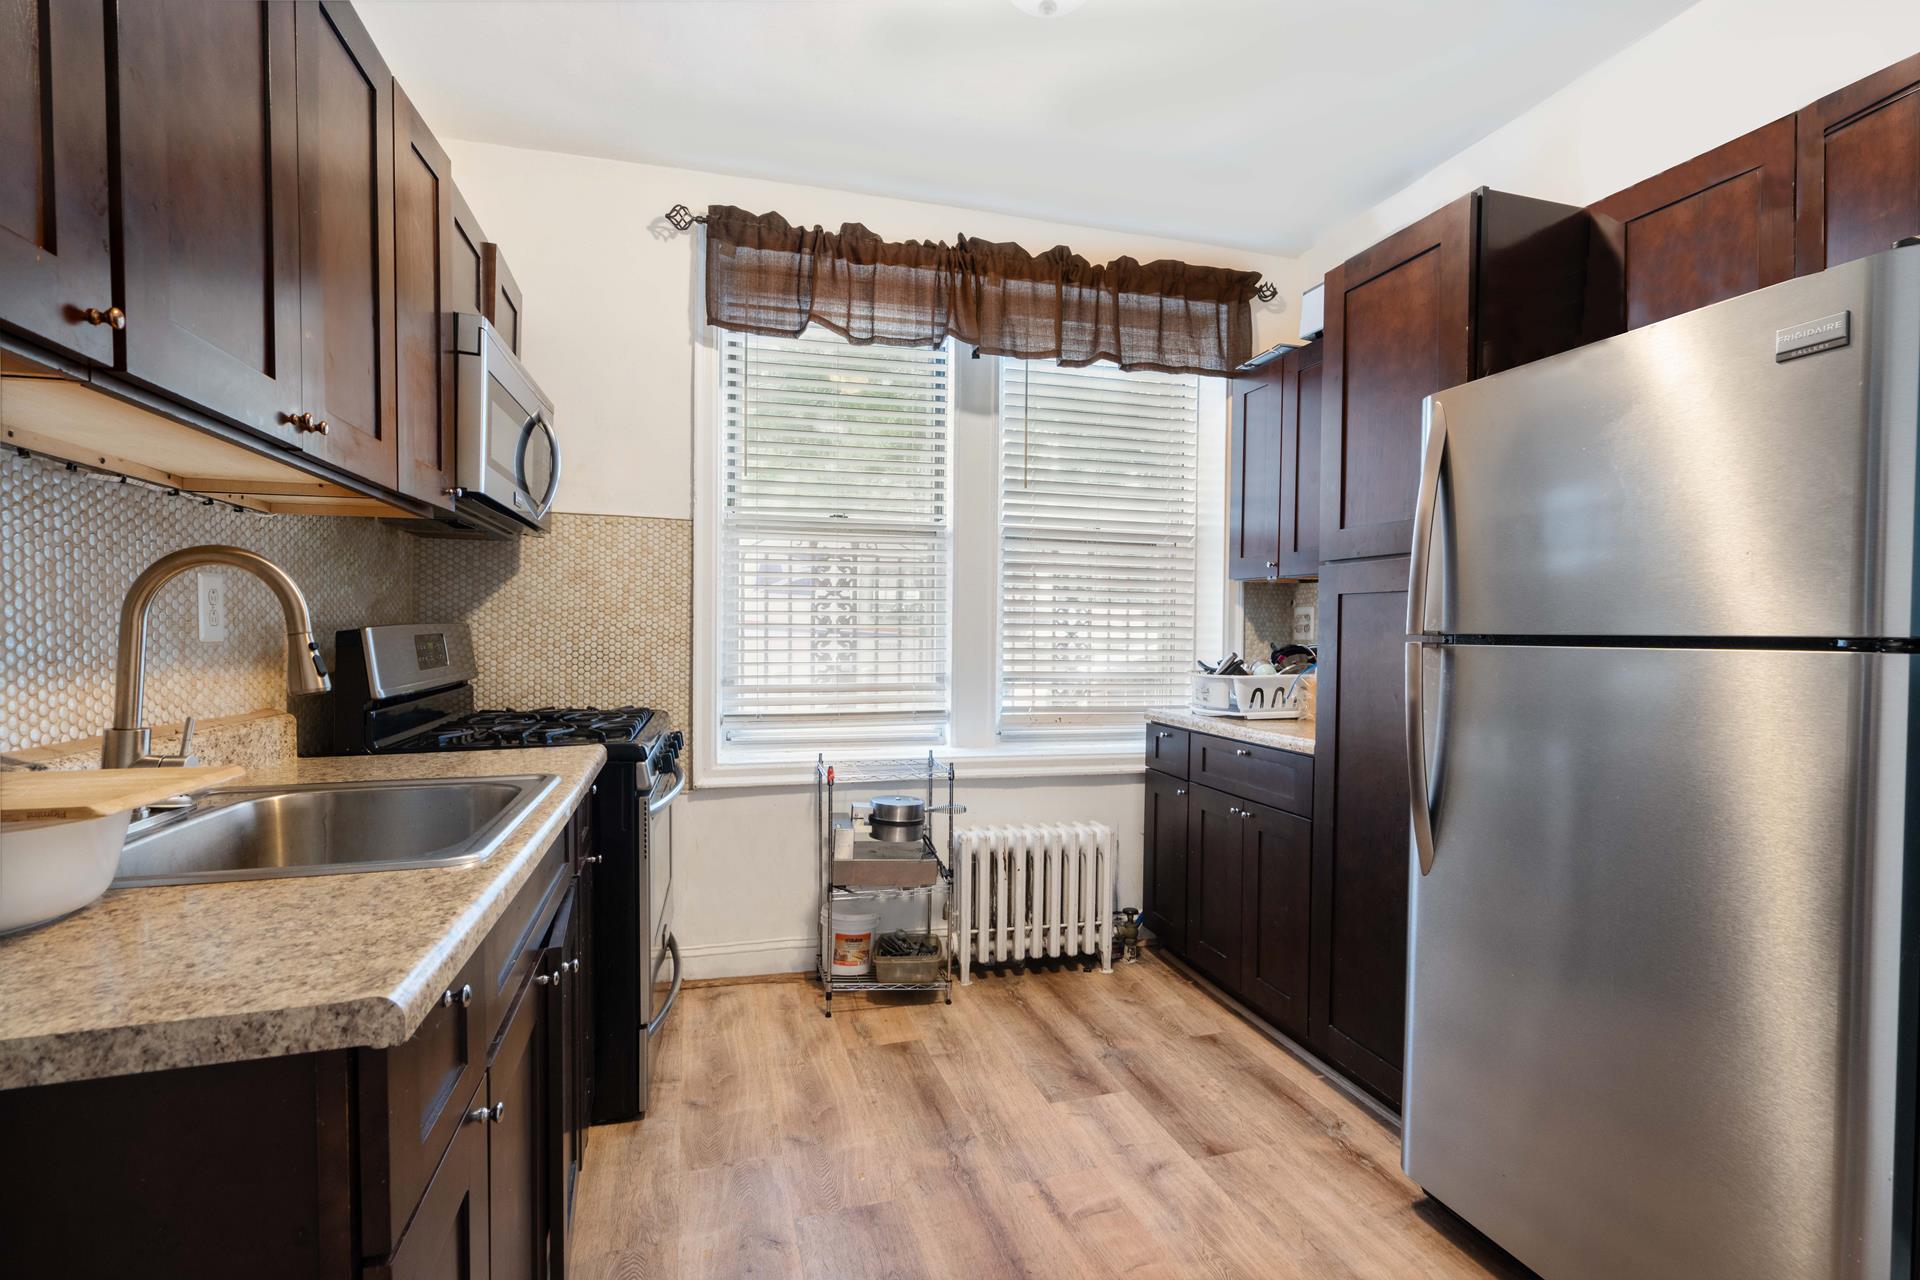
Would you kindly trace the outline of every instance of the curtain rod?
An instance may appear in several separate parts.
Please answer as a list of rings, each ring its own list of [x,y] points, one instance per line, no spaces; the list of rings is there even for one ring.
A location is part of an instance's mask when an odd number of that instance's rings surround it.
[[[690,230],[694,224],[705,224],[708,220],[706,216],[693,213],[689,207],[682,203],[677,203],[664,214],[666,220],[677,230],[683,232]],[[1268,281],[1262,280],[1255,290],[1255,297],[1261,301],[1269,303],[1278,297],[1278,287]]]

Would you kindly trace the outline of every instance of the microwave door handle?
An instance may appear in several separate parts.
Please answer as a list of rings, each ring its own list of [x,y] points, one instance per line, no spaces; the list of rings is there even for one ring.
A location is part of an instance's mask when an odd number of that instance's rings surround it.
[[[544,432],[550,445],[552,454],[552,471],[546,499],[537,510],[534,517],[535,521],[544,520],[552,508],[558,494],[562,471],[562,451],[552,427],[545,419],[536,417],[528,429],[530,434],[535,428]]]
[[[1435,641],[1425,635],[1428,574],[1439,487],[1447,443],[1445,408],[1431,397],[1425,403],[1425,438],[1420,481],[1416,501],[1407,598],[1405,702],[1410,816],[1414,843],[1422,876],[1432,873],[1436,852],[1431,807],[1429,770],[1425,750],[1424,649]]]

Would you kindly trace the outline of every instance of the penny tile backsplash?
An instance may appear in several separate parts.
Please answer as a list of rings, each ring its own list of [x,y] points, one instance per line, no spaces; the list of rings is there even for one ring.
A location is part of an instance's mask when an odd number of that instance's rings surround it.
[[[37,459],[8,455],[0,467],[0,752],[97,735],[110,718],[118,612],[127,588],[147,565],[170,550],[203,543],[229,543],[256,551],[284,567],[306,593],[328,661],[338,627],[429,619],[469,622],[483,672],[478,697],[493,704],[646,702],[687,723],[691,643],[691,522],[559,514],[550,536],[498,543],[420,538],[374,520],[261,515],[212,506]],[[153,724],[287,706],[282,614],[266,588],[241,570],[218,569],[229,585],[227,640],[200,642],[193,571],[166,586],[155,600],[148,641],[145,719]],[[331,728],[326,694],[292,700],[303,754],[329,751]]]

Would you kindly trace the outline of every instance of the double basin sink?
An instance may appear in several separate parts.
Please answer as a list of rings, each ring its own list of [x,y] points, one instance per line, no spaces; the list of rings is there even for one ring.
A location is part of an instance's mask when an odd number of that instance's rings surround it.
[[[520,820],[559,781],[555,775],[522,775],[473,779],[321,783],[276,787],[229,787],[204,792],[186,809],[158,812],[134,824],[122,850],[115,888],[471,865],[485,860],[498,849]]]

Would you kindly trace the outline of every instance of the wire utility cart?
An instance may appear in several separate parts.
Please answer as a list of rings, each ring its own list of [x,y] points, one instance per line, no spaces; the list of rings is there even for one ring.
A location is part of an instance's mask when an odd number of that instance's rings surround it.
[[[824,1013],[830,1019],[834,994],[850,992],[938,992],[951,1004],[955,942],[952,934],[953,870],[957,847],[954,818],[966,809],[955,801],[955,770],[951,764],[941,764],[930,751],[925,760],[861,761],[831,766],[821,754],[817,762],[816,823],[819,859],[820,927],[818,970],[824,996]],[[861,904],[917,900],[925,905],[926,936],[939,947],[937,976],[923,981],[881,981],[873,974],[850,976],[833,973],[835,917]],[[886,792],[924,794],[926,815],[915,854],[902,849],[880,859],[836,858],[832,828],[842,809],[850,819],[855,806]],[[944,818],[944,844],[934,839],[937,818]],[[936,789],[944,783],[946,803],[937,803]],[[924,883],[875,883],[886,880]]]

